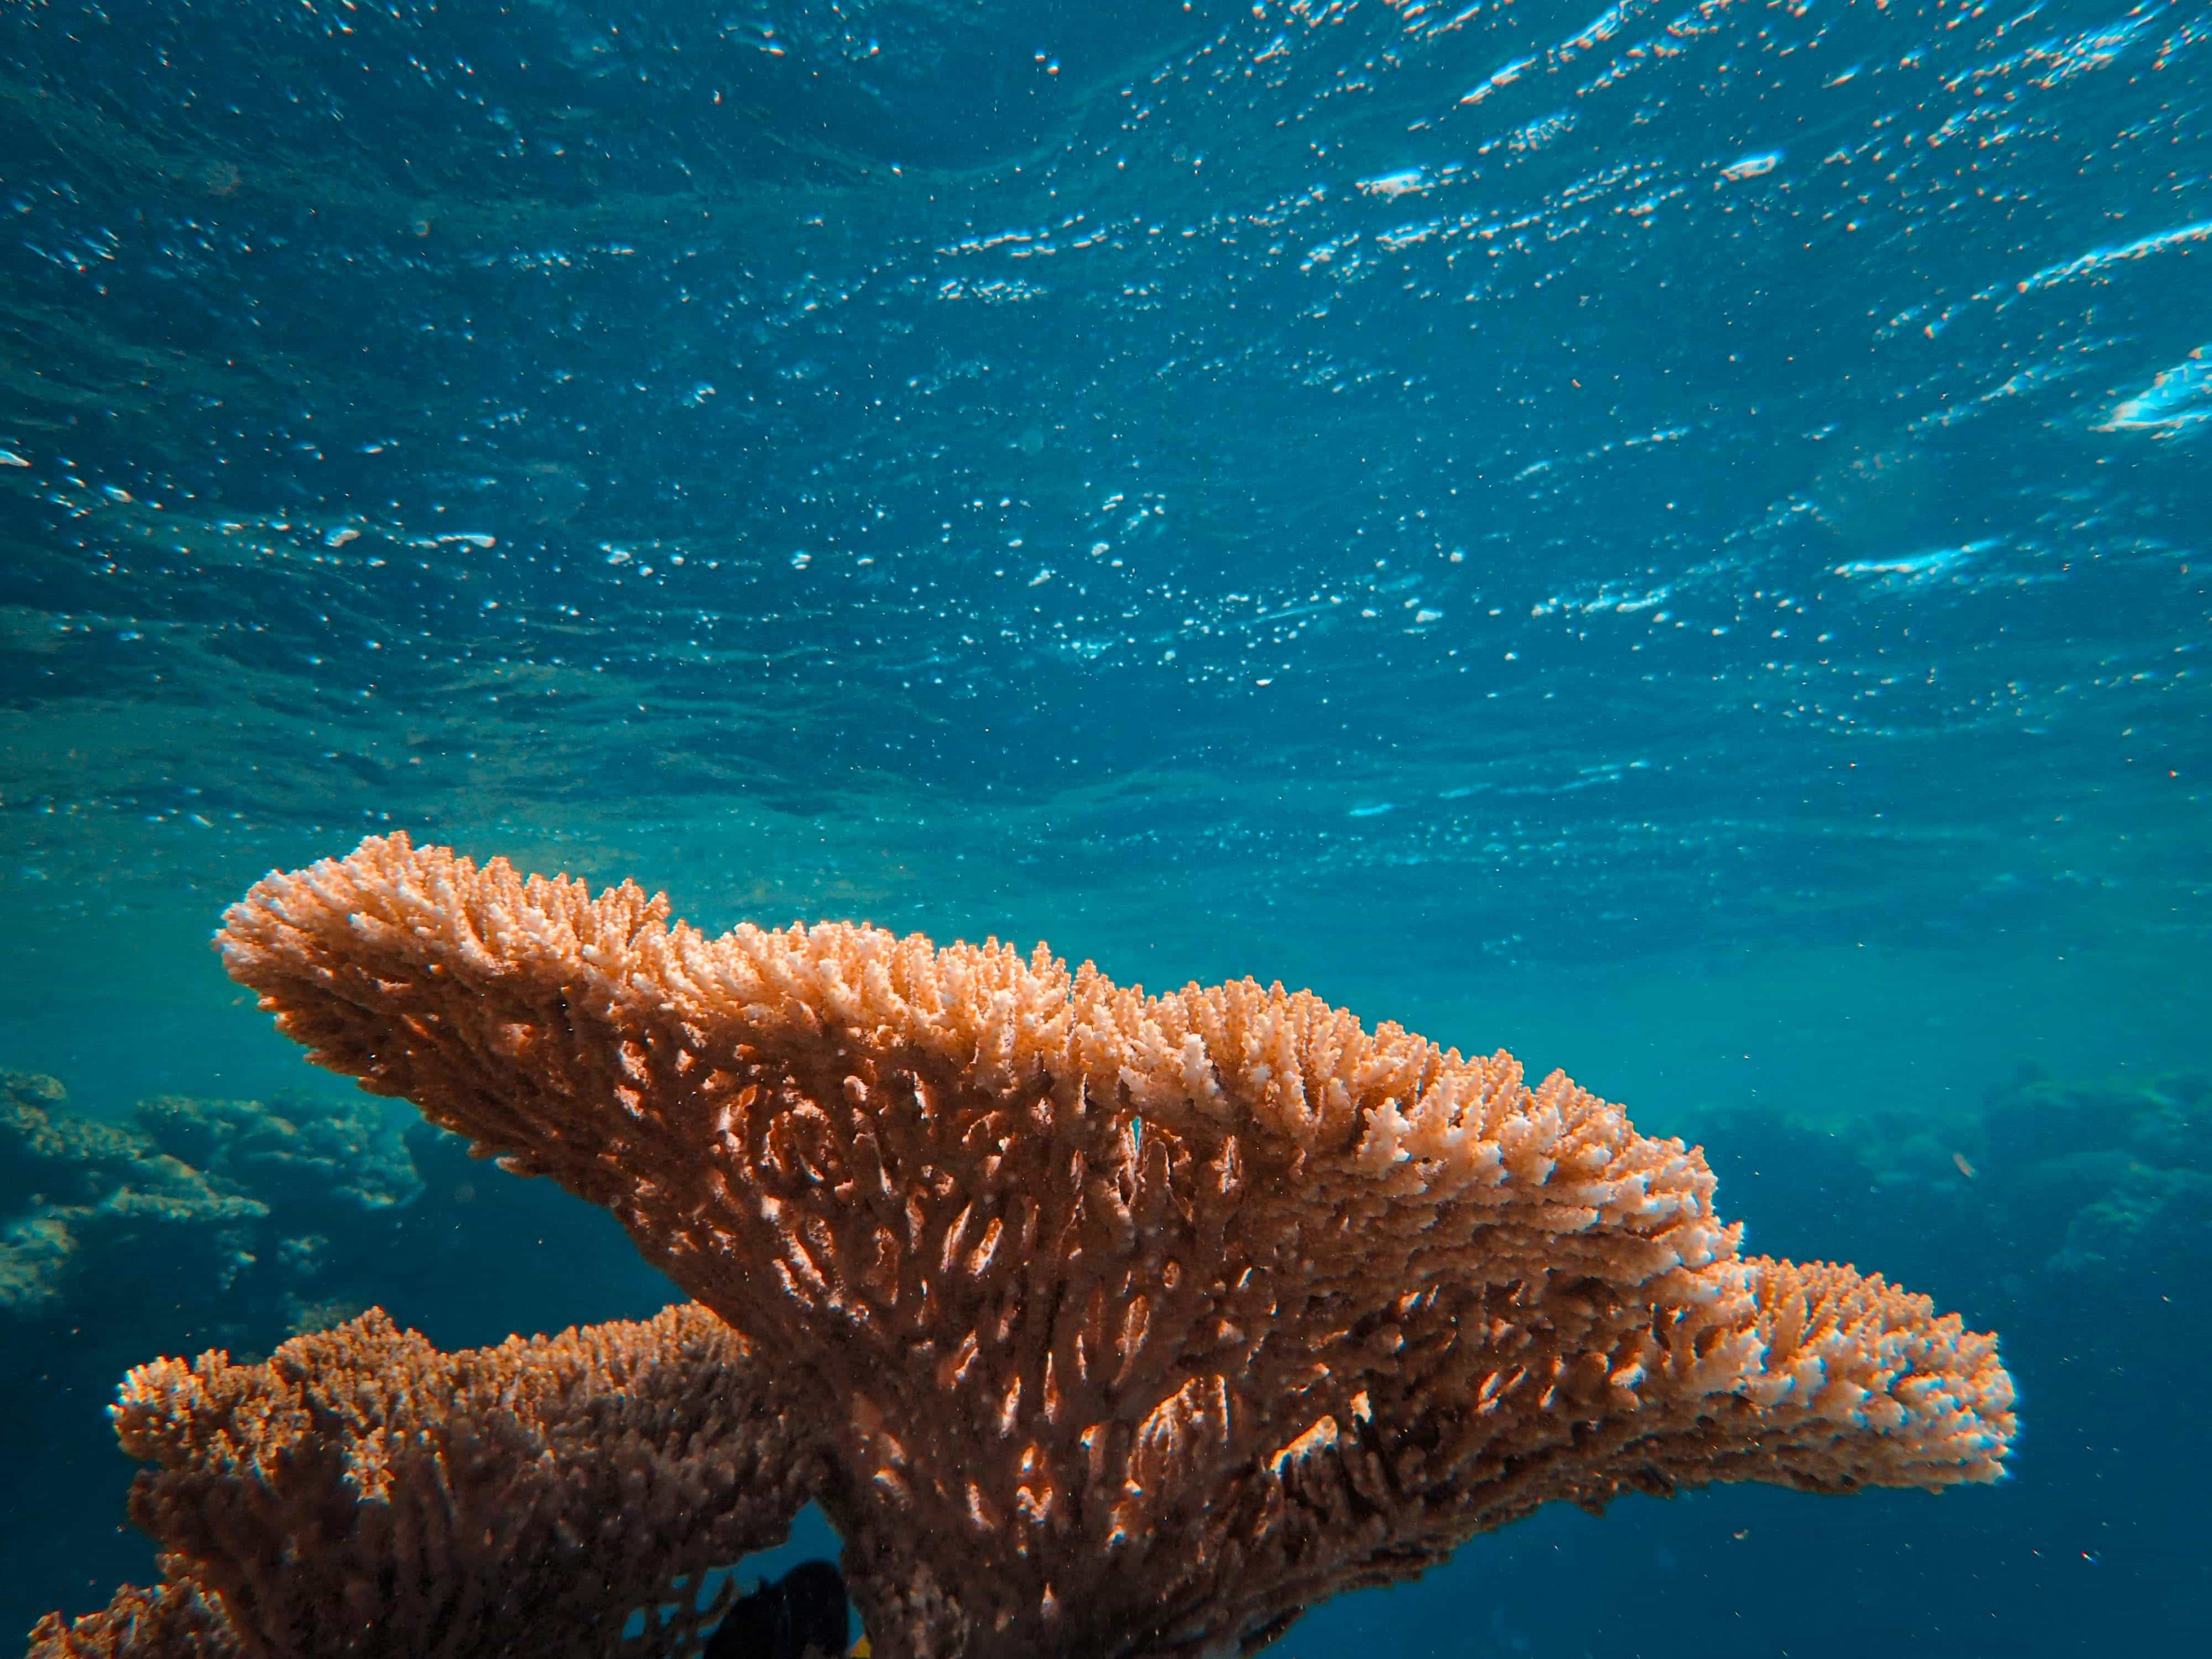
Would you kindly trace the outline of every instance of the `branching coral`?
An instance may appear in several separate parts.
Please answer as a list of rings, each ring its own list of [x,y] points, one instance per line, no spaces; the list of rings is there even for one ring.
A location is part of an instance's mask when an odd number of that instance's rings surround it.
[[[2010,1385],[1990,1339],[1852,1269],[1740,1258],[1700,1154],[1636,1134],[1623,1113],[1555,1073],[1532,1091],[1508,1054],[1474,1059],[1252,981],[1151,998],[1054,959],[835,924],[705,938],[629,883],[601,894],[391,838],[258,886],[225,919],[224,961],[316,1059],[616,1212],[647,1255],[772,1358],[794,1431],[833,1471],[820,1497],[848,1542],[848,1574],[882,1654],[1176,1653],[1261,1641],[1330,1593],[1413,1574],[1469,1535],[1560,1498],[1597,1507],[1622,1491],[1761,1479],[1822,1491],[1993,1479],[2013,1433]]]
[[[638,1317],[672,1299],[667,1282],[636,1257],[615,1228],[544,1183],[490,1178],[456,1138],[416,1121],[403,1145],[392,1107],[346,1091],[279,1092],[261,1102],[155,1098],[112,1123],[78,1109],[53,1079],[0,1073],[0,1407],[9,1425],[10,1482],[40,1496],[36,1522],[16,1528],[0,1594],[0,1619],[19,1631],[48,1607],[58,1586],[145,1576],[143,1551],[113,1527],[128,1474],[98,1406],[125,1369],[155,1353],[192,1355],[214,1347],[258,1359],[291,1334],[328,1328],[382,1301],[458,1347],[518,1331],[556,1329],[577,1316]],[[149,1632],[155,1613],[138,1607],[113,1628]],[[559,1273],[547,1273],[542,1239],[559,1230]]]
[[[115,1416],[124,1449],[153,1466],[133,1488],[132,1516],[160,1542],[168,1583],[152,1593],[126,1588],[108,1608],[67,1628],[51,1617],[33,1635],[33,1656],[240,1655],[248,1659],[418,1659],[507,1653],[641,1659],[689,1651],[715,1611],[690,1605],[699,1574],[781,1539],[819,1474],[760,1389],[744,1341],[696,1304],[657,1316],[447,1355],[374,1311],[337,1329],[287,1342],[264,1364],[233,1364],[222,1353],[141,1366],[127,1378]]]
[[[125,1584],[106,1607],[66,1624],[58,1614],[47,1614],[31,1632],[27,1659],[239,1659],[242,1652],[222,1611],[190,1577],[183,1576],[149,1590]]]

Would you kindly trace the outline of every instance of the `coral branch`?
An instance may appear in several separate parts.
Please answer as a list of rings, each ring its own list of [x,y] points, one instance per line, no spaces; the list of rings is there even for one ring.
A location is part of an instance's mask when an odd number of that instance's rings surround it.
[[[151,1595],[127,1589],[109,1608],[65,1632],[52,1619],[34,1636],[35,1656],[242,1654],[247,1659],[411,1659],[515,1653],[641,1658],[690,1651],[708,1614],[686,1607],[699,1574],[781,1540],[820,1474],[783,1428],[739,1340],[705,1310],[684,1305],[643,1322],[605,1325],[447,1354],[373,1311],[342,1327],[284,1343],[265,1364],[234,1364],[220,1353],[143,1365],[127,1377],[114,1417],[125,1450],[152,1465],[132,1490],[131,1515],[159,1542],[170,1583]],[[623,1641],[625,1621],[646,1613],[645,1638]]]
[[[120,1588],[107,1607],[66,1625],[59,1613],[46,1614],[31,1631],[27,1659],[239,1659],[241,1652],[227,1619],[196,1582],[181,1576],[149,1591],[129,1584]]]

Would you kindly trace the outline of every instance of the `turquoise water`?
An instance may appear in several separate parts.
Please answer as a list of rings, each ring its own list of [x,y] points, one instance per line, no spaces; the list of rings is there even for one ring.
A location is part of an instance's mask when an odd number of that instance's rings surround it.
[[[2026,1425],[2011,1480],[1996,1489],[1821,1500],[1754,1487],[1537,1519],[1474,1543],[1426,1581],[1311,1614],[1279,1650],[1614,1656],[2069,1652],[2191,1639],[2211,1590],[2198,1501],[2212,1216],[2207,1000],[2207,411],[2212,411],[2212,29],[2192,5],[2080,3],[929,4],[165,3],[0,13],[0,1067],[57,1079],[76,1110],[118,1124],[157,1095],[344,1103],[224,979],[206,937],[252,880],[390,827],[539,868],[659,885],[703,926],[831,916],[1053,946],[1153,988],[1254,973],[1469,1048],[1504,1047],[1627,1103],[1640,1128],[1703,1139],[1753,1248],[1880,1267],[2006,1337]],[[418,1131],[390,1207],[287,1220],[167,1275],[80,1274],[62,1303],[0,1308],[9,1456],[39,1496],[1,1522],[0,1623],[92,1607],[149,1562],[100,1410],[124,1364],[217,1341],[264,1352],[314,1299],[374,1298],[448,1345],[652,1310],[667,1294],[605,1219],[551,1192],[457,1175]],[[582,1265],[556,1285],[531,1267],[541,1238]],[[9,1227],[52,1199],[2,1176]],[[280,1262],[277,1237],[325,1239],[313,1267]]]

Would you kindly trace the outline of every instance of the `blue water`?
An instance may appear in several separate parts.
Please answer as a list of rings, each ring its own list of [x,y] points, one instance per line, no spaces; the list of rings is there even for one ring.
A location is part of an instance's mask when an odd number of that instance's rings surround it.
[[[599,879],[635,875],[707,927],[825,916],[1034,941],[1152,987],[1254,972],[1468,1048],[1505,1047],[1627,1103],[1642,1129],[1703,1138],[1755,1249],[1878,1266],[2005,1334],[2026,1427],[1999,1488],[1825,1501],[1756,1487],[1540,1517],[1473,1544],[1428,1580],[1311,1614],[1279,1651],[1618,1656],[2118,1652],[2202,1639],[2212,1153],[2207,575],[2212,573],[2212,26],[2198,6],[2105,0],[1253,3],[444,4],[55,3],[0,12],[0,1066],[57,1078],[77,1109],[119,1122],[148,1096],[338,1099],[222,975],[205,937],[251,880],[388,827]],[[69,1316],[0,1324],[8,1457],[37,1490],[0,1521],[0,1625],[92,1606],[149,1561],[118,1525],[128,1474],[98,1412],[122,1366],[163,1350],[281,1338],[276,1279],[86,1290]],[[373,1283],[387,1238],[331,1221],[329,1274],[449,1345],[652,1309],[665,1293],[603,1218],[535,1188],[455,1209],[425,1142],[423,1192],[386,1221],[464,1266]],[[549,1288],[515,1252],[544,1237],[595,1266]]]

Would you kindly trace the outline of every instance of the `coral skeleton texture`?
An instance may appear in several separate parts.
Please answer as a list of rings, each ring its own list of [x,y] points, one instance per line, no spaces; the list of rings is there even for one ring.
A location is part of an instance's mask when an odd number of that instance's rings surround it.
[[[1740,1255],[1701,1152],[1636,1133],[1623,1112],[1555,1073],[1531,1088],[1509,1054],[1466,1059],[1387,1023],[1372,1030],[1316,997],[1247,981],[1152,997],[1052,957],[836,924],[705,937],[639,888],[521,876],[392,836],[299,872],[272,874],[229,913],[219,940],[227,966],[319,1063],[408,1100],[517,1172],[544,1176],[617,1214],[643,1252],[750,1345],[754,1374],[846,1544],[845,1571],[879,1656],[1167,1656],[1254,1648],[1335,1592],[1416,1575],[1468,1538],[1562,1498],[1596,1510],[1620,1493],[1759,1480],[1826,1493],[1995,1479],[2014,1428],[1996,1343],[1874,1275]]]
[[[287,1341],[264,1364],[234,1364],[222,1353],[141,1365],[128,1376],[114,1414],[124,1449],[150,1465],[132,1490],[131,1516],[159,1543],[168,1582],[153,1593],[127,1588],[107,1609],[67,1629],[51,1617],[33,1635],[35,1659],[92,1659],[92,1656],[370,1656],[401,1659],[517,1653],[650,1659],[690,1650],[718,1608],[687,1607],[687,1592],[709,1568],[779,1542],[820,1475],[753,1387],[744,1341],[707,1310],[690,1304],[656,1316],[447,1354],[374,1310],[342,1327]],[[653,1616],[625,1641],[624,1621],[640,1610]]]

